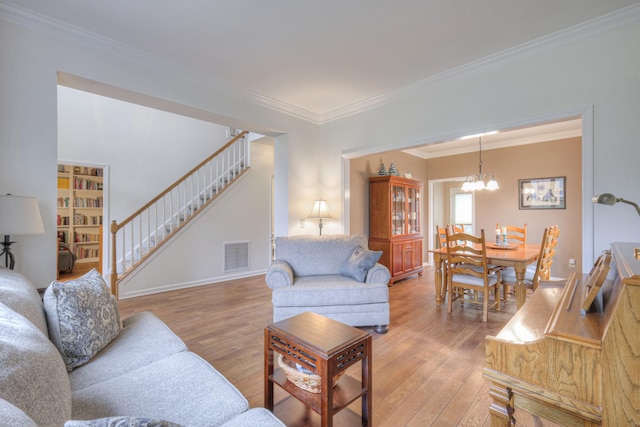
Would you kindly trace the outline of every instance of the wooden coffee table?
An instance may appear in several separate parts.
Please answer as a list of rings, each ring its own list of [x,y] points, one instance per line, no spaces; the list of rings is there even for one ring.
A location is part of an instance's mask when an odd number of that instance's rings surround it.
[[[308,425],[333,426],[335,414],[337,426],[371,426],[372,402],[371,377],[372,369],[372,337],[366,332],[311,312],[307,312],[265,327],[264,345],[265,357],[265,373],[264,380],[266,408],[272,411],[288,426],[299,425]],[[288,380],[284,371],[281,367],[274,368],[274,353],[278,353],[308,369],[322,378],[322,393],[314,393],[301,389]],[[361,381],[357,380],[348,375],[342,375],[335,387],[327,386],[337,374],[341,373],[357,362],[361,362]],[[274,383],[290,394],[274,406]],[[346,407],[360,397],[362,401],[362,413],[361,417]],[[320,414],[319,423],[315,414]]]

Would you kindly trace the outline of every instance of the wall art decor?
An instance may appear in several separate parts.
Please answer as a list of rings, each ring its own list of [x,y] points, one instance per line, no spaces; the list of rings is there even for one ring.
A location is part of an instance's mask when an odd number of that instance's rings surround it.
[[[527,179],[519,179],[519,209],[566,209],[566,196],[565,192],[566,176],[558,177]]]

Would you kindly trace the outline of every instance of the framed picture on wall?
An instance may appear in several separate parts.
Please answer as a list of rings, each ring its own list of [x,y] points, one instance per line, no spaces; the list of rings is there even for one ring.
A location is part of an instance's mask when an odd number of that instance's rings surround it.
[[[566,176],[558,177],[527,179],[519,179],[519,209],[566,209],[566,203],[565,192]]]

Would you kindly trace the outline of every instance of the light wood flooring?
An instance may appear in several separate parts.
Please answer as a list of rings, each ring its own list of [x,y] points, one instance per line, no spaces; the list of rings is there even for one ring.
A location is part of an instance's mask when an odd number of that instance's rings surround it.
[[[437,307],[434,300],[433,269],[426,269],[423,276],[400,281],[390,288],[391,322],[389,333],[382,335],[375,333],[372,328],[363,328],[373,336],[373,426],[380,427],[420,426],[489,426],[488,408],[491,402],[488,383],[482,376],[485,355],[484,344],[485,335],[496,335],[516,310],[513,297],[500,312],[489,312],[489,323],[481,323],[482,310],[470,305],[455,305],[452,314],[447,314],[445,305]],[[263,406],[263,330],[272,320],[271,293],[262,276],[253,277],[147,296],[120,300],[120,310],[123,318],[140,311],[151,311],[170,326],[174,332],[184,340],[190,349],[208,361],[242,392],[252,407]],[[517,425],[544,425],[539,421],[521,413]],[[357,411],[360,404],[352,404],[353,409]]]
[[[94,268],[98,268],[98,262],[79,262],[81,263],[76,262],[72,272],[59,272],[58,280],[65,281],[77,278],[83,275],[89,271]]]

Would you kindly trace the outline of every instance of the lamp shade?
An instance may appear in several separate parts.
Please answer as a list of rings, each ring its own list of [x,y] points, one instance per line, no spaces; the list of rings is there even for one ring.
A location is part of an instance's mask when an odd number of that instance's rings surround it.
[[[313,208],[307,218],[314,218],[319,219],[328,218],[332,218],[328,210],[328,206],[325,200],[315,200]]]
[[[0,195],[0,235],[19,235],[40,234],[44,234],[44,229],[37,200],[31,197],[27,197],[10,195]]]

